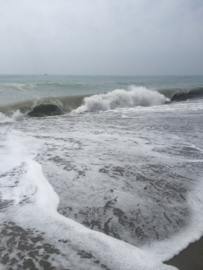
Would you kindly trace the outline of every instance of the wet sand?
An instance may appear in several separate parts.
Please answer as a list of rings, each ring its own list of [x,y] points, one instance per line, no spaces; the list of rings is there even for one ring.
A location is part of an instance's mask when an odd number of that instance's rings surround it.
[[[47,260],[49,256],[53,256],[53,260],[55,255],[59,254],[59,251],[52,246],[46,243],[44,244],[43,234],[39,235],[36,233],[39,231],[34,232],[30,230],[25,230],[17,226],[11,222],[8,223],[4,222],[3,227],[0,234],[1,237],[8,237],[8,248],[7,253],[0,257],[0,262],[5,265],[10,261],[9,265],[11,266],[20,262],[21,261],[24,267],[28,267],[28,269],[33,269],[37,270],[34,266],[33,260],[36,260],[35,256],[40,254],[38,254],[39,249],[43,247],[45,252],[40,256],[40,265],[47,266],[43,269],[47,270],[52,269],[51,265]],[[171,265],[176,267],[180,270],[203,270],[203,237],[198,241],[191,244],[185,249],[171,259],[165,262],[165,264]],[[9,258],[15,246],[18,247],[18,256],[19,261],[13,258],[11,261]],[[24,260],[25,254],[23,253],[28,253],[29,257],[29,260]],[[16,241],[20,236],[20,240]],[[36,245],[40,242],[40,245]]]
[[[171,265],[176,267],[180,270],[203,270],[203,236],[201,239],[195,242],[190,244],[187,248],[180,252],[179,255],[174,256],[173,258],[165,262],[165,264]]]
[[[47,270],[52,268],[50,264],[47,260],[48,257],[55,254],[59,254],[59,251],[52,246],[46,243],[46,244],[43,243],[43,238],[42,234],[39,235],[38,231],[34,232],[30,230],[25,230],[17,226],[12,222],[4,222],[1,226],[0,233],[1,239],[8,237],[8,252],[2,256],[3,255],[0,251],[0,261],[3,264],[7,264],[13,248],[16,246],[18,250],[18,256],[20,260],[23,260],[25,251],[30,255],[30,259],[23,261],[23,266],[32,269],[36,269],[32,261],[35,259],[35,255],[39,255],[38,253],[38,249],[43,247],[45,250],[45,254],[42,254],[46,257],[41,256],[40,264],[47,267],[44,268]],[[191,244],[185,249],[171,259],[165,262],[165,264],[174,266],[181,270],[203,270],[203,236],[201,239]],[[13,201],[6,201],[2,202],[0,196],[0,211],[4,211]],[[11,266],[18,263],[13,257],[9,264]],[[39,242],[42,242],[41,245],[37,246],[35,245]],[[15,241],[17,236],[20,240],[18,238],[18,243]]]

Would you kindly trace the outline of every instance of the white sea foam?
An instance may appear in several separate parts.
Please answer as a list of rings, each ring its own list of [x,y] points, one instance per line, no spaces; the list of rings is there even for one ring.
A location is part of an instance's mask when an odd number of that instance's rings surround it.
[[[11,122],[23,120],[24,116],[25,116],[24,114],[19,111],[21,110],[16,110],[11,116],[7,116],[0,112],[0,123],[9,123]]]
[[[84,105],[80,106],[79,108],[74,111],[78,113],[89,111],[89,112],[100,111],[112,110],[118,108],[126,108],[140,106],[147,106],[160,105],[165,103],[169,101],[170,100],[163,95],[157,92],[149,90],[143,87],[139,87],[131,86],[130,91],[127,91],[122,89],[118,89],[113,91],[106,94],[100,94],[91,96],[84,99]]]
[[[23,119],[25,115],[24,114],[19,111],[21,110],[18,110],[14,112],[12,116],[12,120],[13,118],[15,121],[19,121]]]
[[[0,112],[0,125],[2,123],[6,123],[13,122],[13,119],[7,116]]]
[[[76,222],[62,216],[57,213],[57,208],[59,203],[59,199],[52,187],[46,179],[43,174],[41,166],[33,160],[35,152],[38,147],[36,140],[32,141],[32,139],[19,132],[13,131],[3,143],[1,147],[3,150],[0,170],[1,174],[7,173],[1,179],[2,196],[3,200],[12,200],[14,205],[6,211],[6,217],[13,221],[17,224],[25,227],[38,229],[45,232],[46,236],[50,238],[52,242],[60,250],[64,251],[71,256],[71,251],[70,246],[60,246],[58,240],[62,237],[68,240],[74,247],[87,252],[91,252],[93,256],[112,269],[141,270],[168,270],[176,268],[162,264],[158,256],[132,246],[124,242],[95,231],[88,229]],[[61,263],[66,264],[66,258],[61,258]],[[13,177],[12,171],[17,172]],[[77,264],[77,258],[74,258],[75,263]],[[0,217],[4,216],[3,212]]]

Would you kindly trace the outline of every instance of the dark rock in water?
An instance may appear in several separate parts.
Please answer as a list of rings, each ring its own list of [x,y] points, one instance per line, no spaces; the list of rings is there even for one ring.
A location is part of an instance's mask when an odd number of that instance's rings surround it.
[[[34,107],[32,111],[28,113],[29,116],[34,117],[38,117],[49,116],[58,115],[62,114],[62,112],[57,105],[51,104],[42,104],[40,105],[39,105],[35,107]]]

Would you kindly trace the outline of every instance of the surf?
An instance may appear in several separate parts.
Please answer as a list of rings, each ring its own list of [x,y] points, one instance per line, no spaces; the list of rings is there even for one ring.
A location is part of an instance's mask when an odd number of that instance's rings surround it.
[[[116,89],[106,93],[70,96],[53,96],[40,98],[36,98],[0,105],[0,113],[6,116],[12,117],[15,119],[17,114],[22,116],[22,115],[30,117],[40,117],[60,115],[72,112],[77,113],[92,112],[112,110],[120,108],[132,108],[140,106],[143,107],[148,107],[157,105],[161,105],[172,102],[179,102],[191,99],[198,99],[203,97],[203,88],[201,87],[189,89],[156,89],[158,90],[148,89],[144,87],[130,86],[128,90],[122,89]]]

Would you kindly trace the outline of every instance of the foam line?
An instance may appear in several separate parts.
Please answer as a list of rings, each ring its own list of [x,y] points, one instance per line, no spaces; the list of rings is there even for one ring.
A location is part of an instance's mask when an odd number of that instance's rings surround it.
[[[37,187],[37,191],[35,194],[35,199],[31,201],[35,204],[28,204],[24,206],[24,209],[21,208],[21,212],[16,215],[15,216],[16,208],[13,213],[15,222],[22,219],[19,217],[22,216],[23,224],[26,222],[30,226],[38,227],[42,230],[46,230],[46,234],[50,236],[54,234],[56,238],[64,237],[69,239],[73,245],[79,248],[92,253],[97,258],[104,261],[111,269],[122,269],[153,270],[158,269],[163,270],[176,269],[173,267],[164,265],[160,262],[159,258],[150,254],[150,252],[146,252],[140,249],[106,235],[102,233],[90,230],[76,222],[62,216],[56,212],[59,202],[59,198],[51,186],[43,175],[41,166],[37,162],[30,160],[25,163],[27,163],[27,172],[26,176],[27,182],[31,183]],[[31,213],[35,213],[34,218]]]
[[[33,160],[35,151],[39,147],[34,140],[33,143],[30,138],[26,138],[22,133],[13,131],[5,143],[4,152],[4,156],[3,165],[1,169],[1,173],[7,171],[18,170],[20,171],[10,178],[8,173],[4,176],[2,181],[6,183],[16,183],[16,179],[19,184],[11,189],[7,186],[3,187],[3,199],[10,200],[15,204],[7,210],[6,215],[10,219],[17,224],[25,228],[26,227],[34,229],[38,228],[40,231],[44,231],[47,237],[57,245],[58,241],[61,237],[66,238],[78,250],[84,250],[92,254],[111,269],[142,270],[171,270],[176,268],[162,264],[159,257],[148,251],[143,250],[99,232],[91,230],[78,223],[59,214],[57,210],[59,203],[59,198],[43,174],[41,165]],[[63,246],[67,253],[71,252],[69,247]],[[26,203],[22,203],[27,197]]]

